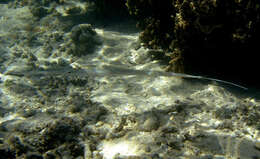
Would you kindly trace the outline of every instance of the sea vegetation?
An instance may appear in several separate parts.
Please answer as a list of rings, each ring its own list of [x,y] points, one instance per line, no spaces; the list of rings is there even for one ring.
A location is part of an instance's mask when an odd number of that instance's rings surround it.
[[[125,0],[110,1],[104,0],[87,0],[87,2],[91,2],[94,3],[96,14],[98,18],[107,19],[105,18],[110,18],[110,20],[112,19],[121,18],[129,15],[127,8],[125,4]]]
[[[140,36],[143,45],[151,49],[158,50],[163,50],[160,55],[170,57],[169,64],[167,68],[169,71],[202,74],[224,79],[232,79],[238,82],[244,82],[248,84],[257,84],[257,77],[253,77],[256,80],[252,81],[252,73],[257,71],[257,46],[260,36],[260,2],[256,0],[233,0],[229,1],[221,0],[167,0],[163,1],[151,0],[127,0],[126,4],[130,14],[136,16],[139,20],[138,27],[142,29]]]

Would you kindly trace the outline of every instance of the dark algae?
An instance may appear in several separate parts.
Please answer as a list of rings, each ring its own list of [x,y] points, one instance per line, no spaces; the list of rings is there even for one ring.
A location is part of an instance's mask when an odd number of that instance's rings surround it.
[[[255,74],[258,70],[258,46],[260,34],[260,2],[256,0],[233,0],[229,1],[223,0],[203,0],[199,1],[193,0],[168,0],[164,1],[150,0],[127,0],[126,4],[131,14],[139,18],[138,26],[143,30],[139,37],[146,47],[153,49],[163,49],[161,56],[170,56],[168,68],[169,71],[181,72],[204,75],[246,84],[250,86],[255,86],[259,87],[259,78]]]

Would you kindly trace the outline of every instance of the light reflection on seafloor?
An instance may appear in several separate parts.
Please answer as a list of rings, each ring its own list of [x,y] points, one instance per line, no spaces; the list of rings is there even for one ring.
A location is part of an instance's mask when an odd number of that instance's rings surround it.
[[[124,140],[117,139],[119,140],[105,141],[103,142],[101,146],[101,153],[103,154],[104,158],[105,159],[113,159],[116,155],[125,156],[139,156],[141,151],[140,147],[137,142],[132,141],[128,141],[123,139]]]
[[[0,151],[20,156],[27,156],[32,152],[40,156],[45,156],[75,158],[98,159],[102,158],[106,159],[134,157],[189,158],[201,158],[207,156],[215,159],[220,158],[233,159],[257,159],[260,155],[260,104],[259,97],[247,90],[235,88],[227,83],[221,83],[196,79],[183,79],[176,75],[164,72],[163,65],[160,61],[151,59],[149,55],[149,50],[141,46],[137,47],[139,31],[134,29],[128,22],[93,28],[101,43],[94,52],[78,56],[67,53],[74,47],[83,47],[82,45],[71,42],[71,29],[61,29],[67,22],[70,27],[68,15],[56,19],[56,15],[47,16],[35,23],[28,7],[9,8],[5,5],[0,4],[0,63]],[[25,26],[29,22],[35,27],[40,26],[45,29],[36,32],[24,30]],[[58,6],[57,12],[63,12],[70,4],[66,6]],[[31,43],[22,41],[30,37],[35,40]],[[46,20],[49,24],[44,28],[42,24],[46,24]],[[71,0],[75,3],[82,3],[75,0]]]

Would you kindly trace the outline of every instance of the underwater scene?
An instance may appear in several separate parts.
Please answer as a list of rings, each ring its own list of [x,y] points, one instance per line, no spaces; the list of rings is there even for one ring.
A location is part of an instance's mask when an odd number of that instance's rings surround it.
[[[151,0],[0,0],[0,159],[260,159],[260,78],[255,76],[259,71],[255,48],[259,46],[260,36],[260,0],[199,0],[167,0],[163,1]]]

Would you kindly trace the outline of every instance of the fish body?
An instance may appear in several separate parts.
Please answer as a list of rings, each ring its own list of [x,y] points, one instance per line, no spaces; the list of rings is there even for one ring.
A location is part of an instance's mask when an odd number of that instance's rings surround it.
[[[68,67],[61,67],[56,69],[38,70],[25,71],[21,72],[21,71],[17,72],[13,71],[6,72],[5,75],[22,76],[30,77],[51,75],[53,76],[57,75],[62,76],[62,75],[67,76],[75,76],[85,78],[83,77],[92,76],[107,76],[126,75],[147,76],[158,76],[177,77],[186,78],[199,79],[204,80],[213,81],[230,85],[246,90],[249,88],[227,81],[201,76],[196,76],[187,74],[170,72],[157,71],[143,70],[139,70],[131,69],[120,66],[113,65],[107,64],[103,64],[105,65],[83,65],[78,68],[74,68],[70,66]]]

